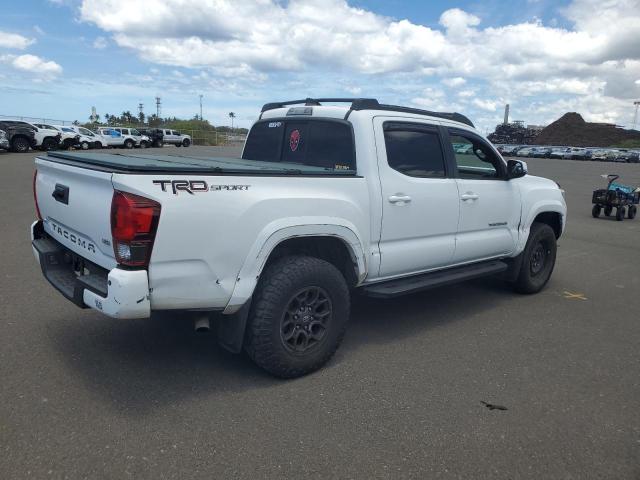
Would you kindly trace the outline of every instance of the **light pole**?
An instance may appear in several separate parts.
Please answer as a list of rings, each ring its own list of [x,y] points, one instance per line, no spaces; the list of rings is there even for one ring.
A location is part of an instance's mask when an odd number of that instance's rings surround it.
[[[203,121],[202,104],[203,95],[201,94],[199,95],[200,105],[200,121]]]
[[[634,115],[633,123],[632,125],[632,129],[635,129],[638,115],[638,110],[640,105],[640,101],[634,101],[635,110]]]

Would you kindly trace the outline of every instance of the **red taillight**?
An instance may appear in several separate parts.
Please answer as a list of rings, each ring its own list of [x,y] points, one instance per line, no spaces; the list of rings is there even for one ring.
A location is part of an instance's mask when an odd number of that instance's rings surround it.
[[[36,185],[37,175],[37,168],[34,172],[33,177],[33,181],[32,185],[34,201],[35,205],[36,215],[38,220],[42,220],[42,217],[39,208],[37,197]]]
[[[148,266],[159,219],[161,208],[159,203],[147,198],[125,192],[115,191],[112,198],[111,217],[111,226],[115,256],[118,263],[130,266]]]

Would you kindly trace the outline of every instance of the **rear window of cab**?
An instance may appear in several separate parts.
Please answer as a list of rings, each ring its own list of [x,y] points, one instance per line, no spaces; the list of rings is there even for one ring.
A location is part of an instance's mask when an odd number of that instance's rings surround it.
[[[351,126],[348,122],[343,121],[299,119],[262,120],[253,125],[247,139],[243,153],[242,158],[257,161],[290,163],[336,170],[356,171],[356,166],[353,133]]]

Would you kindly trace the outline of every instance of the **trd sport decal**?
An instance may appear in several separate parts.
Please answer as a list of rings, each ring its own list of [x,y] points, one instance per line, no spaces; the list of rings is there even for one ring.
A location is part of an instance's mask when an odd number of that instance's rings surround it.
[[[290,145],[291,152],[295,152],[298,148],[300,140],[300,134],[299,130],[296,129],[291,132],[289,141]]]
[[[249,189],[250,185],[224,185],[216,184],[208,185],[207,181],[199,180],[153,180],[153,184],[161,185],[160,186],[163,192],[167,192],[167,186],[170,185],[171,190],[175,196],[180,192],[185,192],[192,195],[196,193],[212,191],[245,191]]]

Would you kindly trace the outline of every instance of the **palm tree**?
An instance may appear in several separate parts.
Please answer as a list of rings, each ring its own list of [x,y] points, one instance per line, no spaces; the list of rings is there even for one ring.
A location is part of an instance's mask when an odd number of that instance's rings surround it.
[[[233,112],[229,112],[229,114],[228,115],[231,120],[231,126],[232,132],[234,127],[233,126],[234,118],[236,118],[236,114]]]

